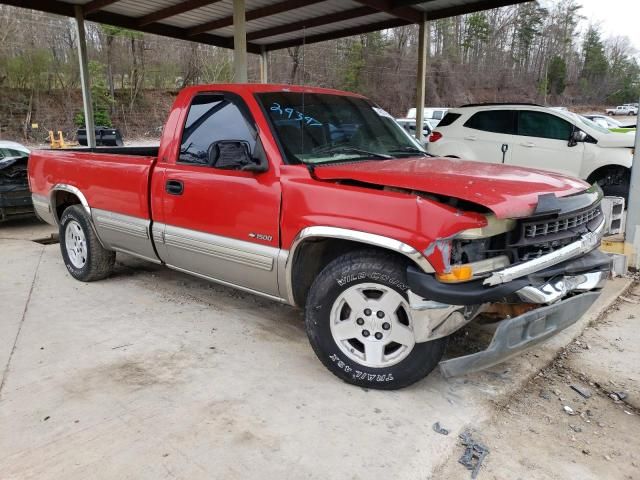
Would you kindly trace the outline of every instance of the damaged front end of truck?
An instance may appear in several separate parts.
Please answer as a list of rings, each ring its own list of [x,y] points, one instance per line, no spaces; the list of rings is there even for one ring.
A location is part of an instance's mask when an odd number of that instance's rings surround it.
[[[604,216],[600,205],[603,191],[596,185],[581,193],[559,198],[552,194],[541,195],[533,213],[527,217],[497,220],[492,214],[487,215],[487,226],[461,232],[449,239],[440,239],[429,246],[426,256],[439,256],[446,267],[443,272],[432,275],[413,267],[408,268],[409,300],[414,318],[416,342],[428,341],[450,335],[472,321],[495,325],[493,336],[485,350],[442,361],[440,366],[444,376],[453,376],[488,368],[552,336],[576,322],[596,300],[610,274],[610,258],[598,250],[605,226]]]

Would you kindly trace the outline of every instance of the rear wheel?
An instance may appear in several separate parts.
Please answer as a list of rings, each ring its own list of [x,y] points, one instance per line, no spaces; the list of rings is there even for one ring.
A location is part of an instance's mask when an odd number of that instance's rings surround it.
[[[423,343],[416,343],[413,331],[413,321],[406,295],[406,264],[390,254],[373,250],[364,250],[346,254],[331,262],[319,275],[314,282],[309,293],[306,306],[305,321],[308,337],[317,356],[332,373],[348,383],[364,387],[382,389],[395,389],[407,386],[423,378],[437,366],[444,352],[446,338]]]
[[[111,273],[115,262],[115,252],[104,249],[100,243],[91,225],[89,216],[81,205],[74,205],[69,207],[64,211],[60,220],[60,227],[59,232],[61,252],[68,271],[75,279],[87,282],[103,279]]]

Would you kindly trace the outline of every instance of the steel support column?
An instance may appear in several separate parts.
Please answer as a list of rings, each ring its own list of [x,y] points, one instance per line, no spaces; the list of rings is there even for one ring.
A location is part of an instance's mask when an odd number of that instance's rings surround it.
[[[640,270],[640,127],[640,121],[638,126],[636,124],[635,146],[630,178],[630,186],[628,198],[628,205],[625,229],[625,252],[630,252],[630,265]]]
[[[233,17],[234,39],[234,81],[237,83],[244,83],[248,81],[247,66],[248,61],[247,54],[246,25],[245,4],[245,0],[233,0]]]
[[[428,39],[428,34],[426,14],[423,14],[422,20],[419,24],[418,53],[417,85],[416,104],[416,137],[421,143],[423,140],[424,111],[426,90],[426,70]]]
[[[85,125],[87,137],[87,146],[91,148],[96,148],[95,129],[92,100],[91,95],[87,52],[83,10],[81,5],[76,5],[75,9],[76,29],[77,35],[81,85],[84,111]]]
[[[268,52],[263,45],[261,49],[260,62],[260,83],[268,83]]]

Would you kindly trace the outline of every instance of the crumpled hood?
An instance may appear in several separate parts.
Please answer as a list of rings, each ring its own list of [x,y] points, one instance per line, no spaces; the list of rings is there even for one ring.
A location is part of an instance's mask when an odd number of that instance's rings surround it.
[[[517,218],[531,215],[537,204],[539,195],[551,193],[561,197],[584,191],[589,185],[581,180],[560,174],[533,169],[486,163],[466,161],[448,158],[433,158],[417,157],[402,159],[366,161],[332,165],[318,166],[314,171],[316,178],[323,180],[353,180],[378,185],[401,188],[452,197],[482,205],[493,211],[498,218]]]

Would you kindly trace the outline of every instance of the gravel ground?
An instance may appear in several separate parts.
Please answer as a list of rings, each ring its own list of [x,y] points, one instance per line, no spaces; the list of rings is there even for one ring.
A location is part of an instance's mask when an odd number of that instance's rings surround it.
[[[490,422],[475,427],[472,432],[475,439],[485,444],[490,451],[478,475],[480,480],[565,480],[569,479],[592,480],[640,480],[640,442],[638,435],[640,428],[640,411],[636,406],[640,372],[640,350],[633,340],[638,338],[637,322],[640,317],[640,286],[636,286],[577,339],[560,352],[550,366],[542,370],[519,392],[509,399],[495,404],[495,414]],[[464,448],[459,445],[459,451],[436,471],[432,479],[448,478],[455,479],[470,478],[470,474],[457,461]],[[580,388],[590,398],[585,398],[571,387]]]

